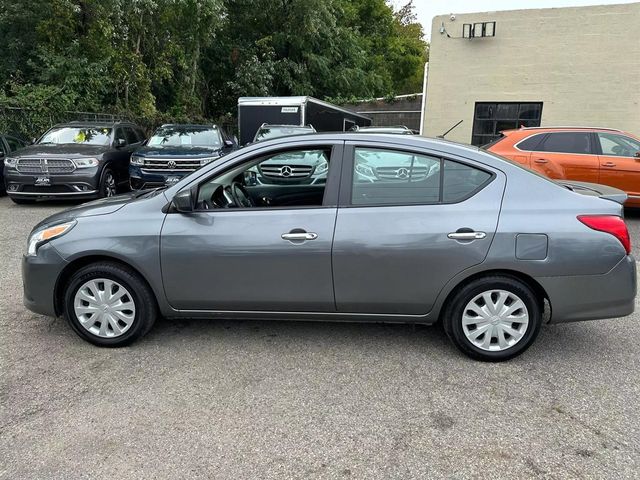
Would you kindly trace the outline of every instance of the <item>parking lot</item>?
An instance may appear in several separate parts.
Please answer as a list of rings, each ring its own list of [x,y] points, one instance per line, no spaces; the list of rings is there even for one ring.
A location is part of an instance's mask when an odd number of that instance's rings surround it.
[[[427,478],[637,478],[640,471],[640,314],[623,319],[545,327],[530,351],[504,364],[481,364],[464,357],[448,341],[440,328],[364,324],[221,321],[158,321],[149,335],[128,349],[99,349],[79,339],[63,321],[31,314],[22,305],[20,262],[28,232],[36,222],[68,205],[52,204],[17,206],[6,197],[0,198],[0,251],[4,257],[0,277],[0,363],[1,369],[0,478]],[[636,256],[640,253],[640,212],[627,212]]]

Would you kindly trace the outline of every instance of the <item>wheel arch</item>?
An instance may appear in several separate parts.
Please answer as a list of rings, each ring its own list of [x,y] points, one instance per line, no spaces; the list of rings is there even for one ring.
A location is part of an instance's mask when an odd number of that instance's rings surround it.
[[[64,312],[64,300],[63,296],[65,287],[73,274],[80,269],[90,264],[102,262],[110,262],[121,266],[133,271],[146,283],[153,295],[157,304],[159,303],[157,293],[145,275],[137,268],[131,264],[119,258],[103,254],[94,254],[90,255],[84,256],[75,259],[67,264],[59,275],[54,288],[54,307],[56,316],[61,316]]]
[[[492,269],[474,273],[466,277],[457,283],[447,294],[441,306],[439,318],[443,312],[445,312],[448,306],[457,293],[468,284],[480,278],[491,276],[501,276],[510,277],[519,281],[525,284],[533,290],[536,296],[540,301],[540,307],[542,312],[544,312],[545,302],[547,302],[551,312],[552,306],[549,296],[541,284],[531,276],[520,271],[505,269]]]

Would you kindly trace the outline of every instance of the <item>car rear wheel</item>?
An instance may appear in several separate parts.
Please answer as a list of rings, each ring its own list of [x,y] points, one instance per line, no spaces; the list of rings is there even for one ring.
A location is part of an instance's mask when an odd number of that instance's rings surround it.
[[[523,282],[515,278],[507,276],[491,276],[477,279],[466,285],[456,293],[445,309],[443,316],[443,323],[446,333],[455,345],[464,353],[474,359],[494,362],[508,360],[522,353],[533,343],[539,332],[542,321],[542,299],[537,298],[535,292]]]
[[[64,292],[65,317],[75,332],[84,339],[98,346],[117,347],[128,345],[144,335],[151,329],[157,315],[157,308],[154,295],[144,280],[133,270],[115,263],[102,262],[85,266],[72,275]]]
[[[111,197],[117,195],[117,180],[113,171],[109,168],[105,168],[103,172],[99,188],[100,197]]]

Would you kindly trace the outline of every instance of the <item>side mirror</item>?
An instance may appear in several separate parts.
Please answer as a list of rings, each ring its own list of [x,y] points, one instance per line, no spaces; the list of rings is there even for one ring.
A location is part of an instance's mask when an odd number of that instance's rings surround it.
[[[175,210],[180,213],[188,213],[193,212],[194,208],[194,203],[193,199],[194,197],[192,189],[180,190],[173,198],[172,201],[172,205]]]
[[[35,144],[37,142],[37,138],[33,137],[32,137],[30,141],[31,144]]]
[[[226,148],[230,148],[234,146],[234,142],[228,139],[224,141],[224,144]]]
[[[4,152],[0,150],[0,158],[4,158],[5,157],[5,153]]]
[[[254,171],[249,170],[244,172],[243,176],[244,178],[244,182],[245,186],[254,186],[258,184],[257,175],[258,174]]]
[[[122,138],[120,138],[115,140],[114,144],[116,148],[121,148],[125,146],[126,144],[126,140]]]
[[[639,151],[634,154],[634,158],[637,160],[640,160],[640,151]]]

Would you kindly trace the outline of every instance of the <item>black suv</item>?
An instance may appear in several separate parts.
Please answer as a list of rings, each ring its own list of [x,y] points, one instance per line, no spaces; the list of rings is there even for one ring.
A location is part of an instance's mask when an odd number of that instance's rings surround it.
[[[141,128],[129,122],[70,122],[52,127],[34,144],[4,158],[4,171],[6,192],[15,203],[28,203],[40,198],[72,198],[87,199],[112,196],[116,194],[119,187],[128,188],[129,178],[128,170],[131,153],[143,143],[145,136]]]
[[[17,150],[26,146],[27,144],[26,142],[17,138],[13,136],[7,135],[0,135],[0,159],[3,159],[11,153]],[[5,188],[2,165],[0,165],[0,195],[5,193]]]

